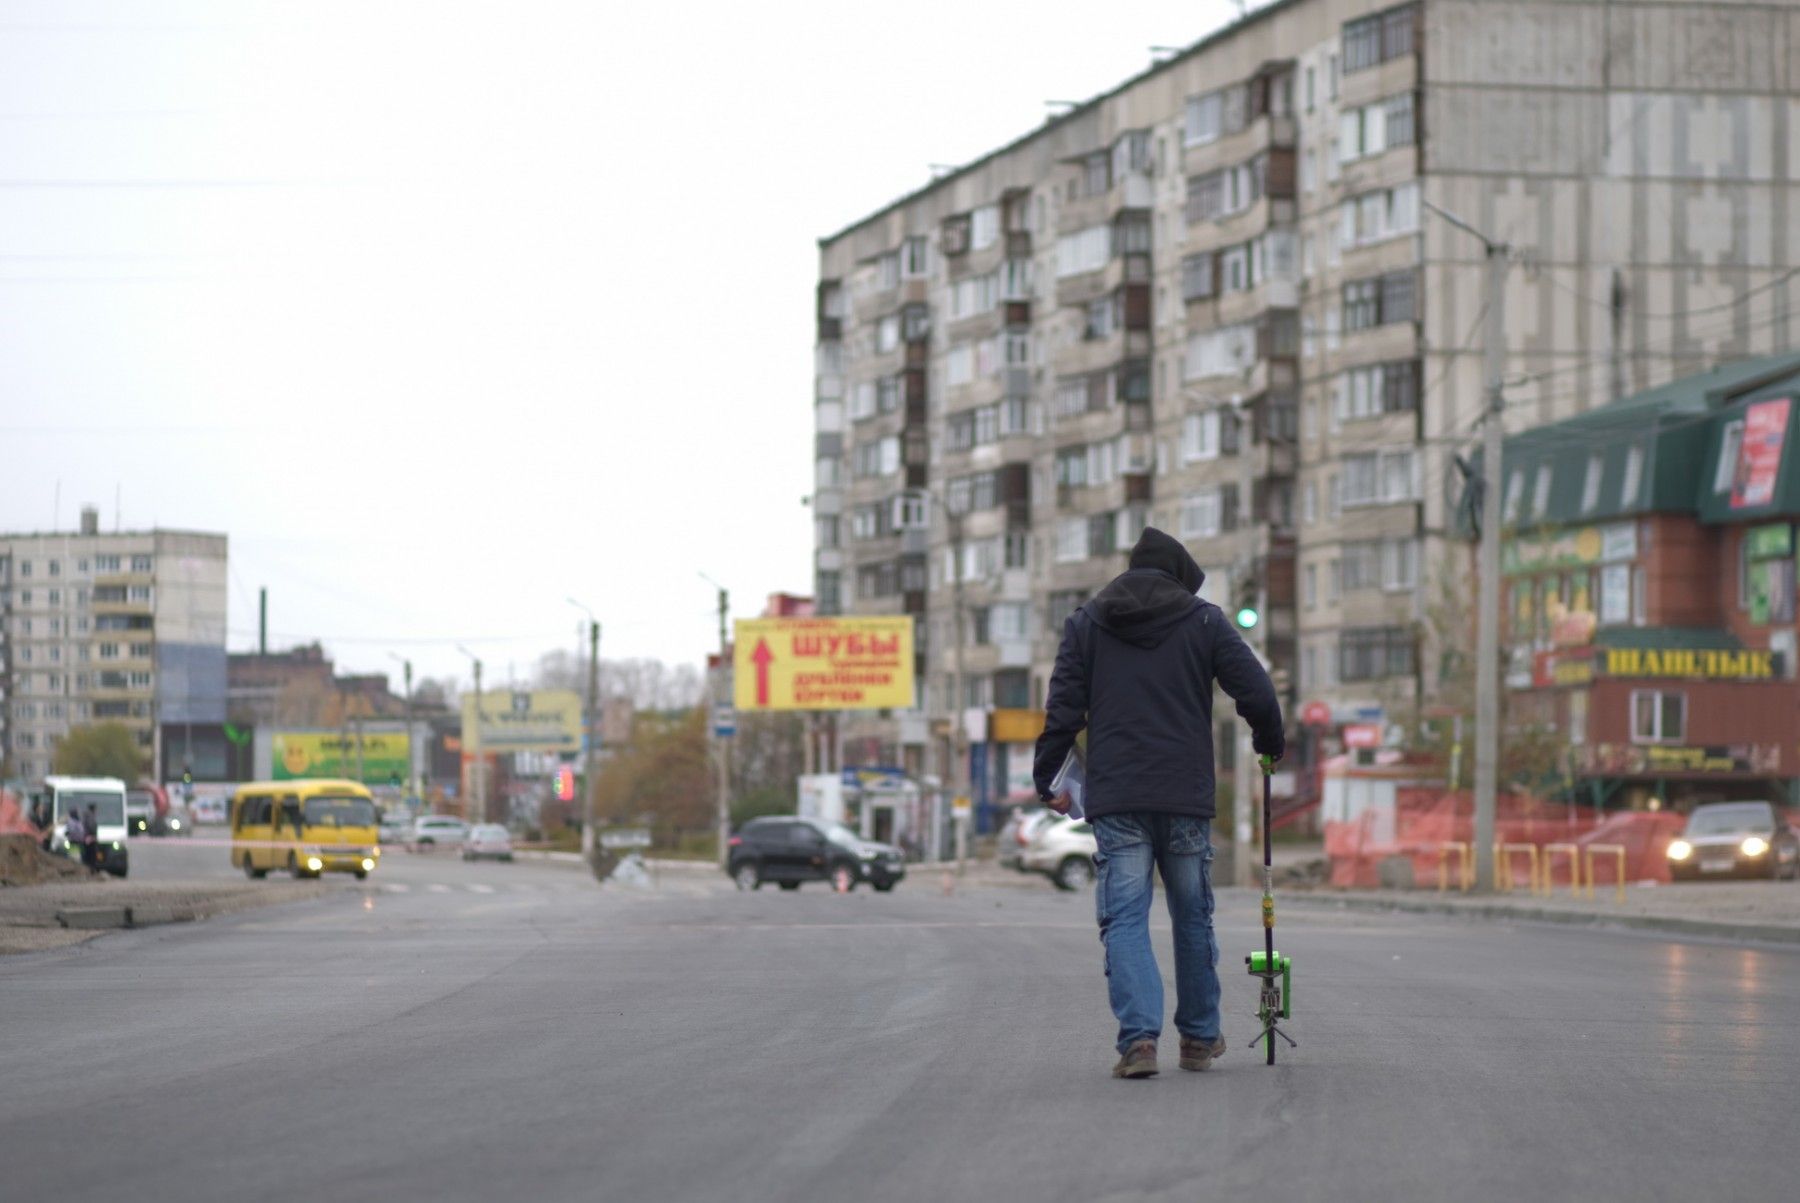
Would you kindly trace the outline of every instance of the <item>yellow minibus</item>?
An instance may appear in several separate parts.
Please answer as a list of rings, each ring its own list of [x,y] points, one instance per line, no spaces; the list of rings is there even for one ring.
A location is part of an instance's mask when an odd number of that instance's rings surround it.
[[[336,779],[254,782],[239,786],[232,798],[229,817],[232,835],[231,862],[252,878],[264,878],[270,869],[284,869],[298,878],[317,877],[326,872],[349,872],[362,880],[379,865],[378,814],[371,792],[358,782]]]

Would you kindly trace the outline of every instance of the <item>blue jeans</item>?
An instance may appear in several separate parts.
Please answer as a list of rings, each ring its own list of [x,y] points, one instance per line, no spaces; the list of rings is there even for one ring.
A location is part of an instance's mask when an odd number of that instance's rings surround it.
[[[1106,814],[1091,821],[1097,841],[1096,908],[1111,1006],[1119,1024],[1117,1047],[1122,1054],[1132,1042],[1160,1037],[1164,1011],[1163,982],[1150,941],[1148,920],[1153,891],[1153,867],[1160,867],[1173,926],[1177,993],[1175,1026],[1182,1036],[1211,1040],[1220,1036],[1220,984],[1216,968],[1218,948],[1212,929],[1213,896],[1210,880],[1210,820],[1152,812]]]

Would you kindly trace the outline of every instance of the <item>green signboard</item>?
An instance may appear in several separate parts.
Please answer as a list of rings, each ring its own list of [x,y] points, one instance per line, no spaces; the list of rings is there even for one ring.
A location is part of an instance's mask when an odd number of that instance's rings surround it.
[[[1793,527],[1786,522],[1753,527],[1746,530],[1744,537],[1746,558],[1754,560],[1785,558],[1793,553]]]

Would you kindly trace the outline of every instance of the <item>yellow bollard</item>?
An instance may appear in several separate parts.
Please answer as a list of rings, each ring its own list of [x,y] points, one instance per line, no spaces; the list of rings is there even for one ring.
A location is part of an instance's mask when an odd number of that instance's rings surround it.
[[[1594,844],[1586,846],[1587,874],[1587,896],[1590,900],[1594,898],[1596,881],[1594,863],[1595,853],[1604,853],[1616,857],[1615,886],[1615,901],[1622,904],[1625,900],[1626,846],[1615,844]]]
[[[1529,891],[1534,894],[1538,893],[1539,870],[1539,850],[1536,844],[1524,843],[1498,844],[1494,851],[1495,865],[1495,884],[1498,889],[1509,893],[1513,888],[1511,870],[1513,853],[1522,851],[1528,854]]]
[[[1440,845],[1438,865],[1439,891],[1446,892],[1449,886],[1447,858],[1453,850],[1457,853],[1459,869],[1459,889],[1465,893],[1473,887],[1473,849],[1469,843],[1462,841],[1445,841]]]
[[[1563,842],[1543,845],[1543,895],[1549,898],[1553,893],[1552,857],[1559,852],[1567,853],[1570,862],[1571,888],[1572,895],[1580,897],[1582,889],[1582,880],[1580,854],[1582,850],[1578,844]]]

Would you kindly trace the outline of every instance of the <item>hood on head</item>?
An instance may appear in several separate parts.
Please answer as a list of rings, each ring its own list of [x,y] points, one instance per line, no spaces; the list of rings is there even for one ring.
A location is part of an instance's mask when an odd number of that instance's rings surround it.
[[[1107,585],[1085,607],[1096,624],[1123,641],[1150,649],[1160,644],[1173,628],[1200,604],[1195,595],[1205,575],[1180,541],[1153,527],[1146,527],[1130,555],[1130,569]]]

